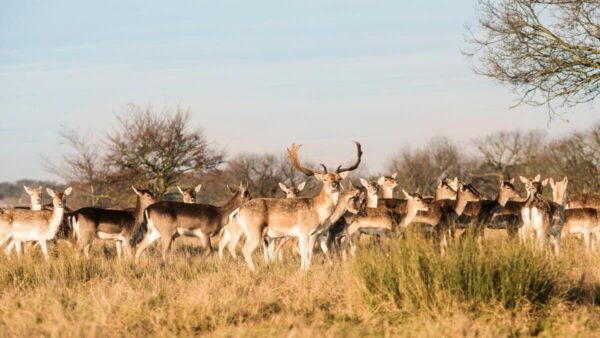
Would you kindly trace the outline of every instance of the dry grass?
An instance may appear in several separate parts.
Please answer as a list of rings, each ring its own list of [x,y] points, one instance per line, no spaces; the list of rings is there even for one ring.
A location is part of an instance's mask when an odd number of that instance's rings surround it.
[[[51,262],[47,265],[37,251],[20,260],[0,258],[0,330],[3,336],[172,336],[210,335],[215,336],[415,336],[482,336],[486,337],[539,335],[546,336],[595,336],[600,327],[599,292],[600,286],[599,255],[585,256],[575,240],[566,241],[563,253],[559,258],[541,256],[526,260],[527,249],[519,249],[515,266],[522,268],[535,263],[534,274],[523,272],[529,278],[539,272],[539,278],[550,278],[551,290],[543,301],[532,300],[528,293],[517,293],[518,302],[507,306],[505,298],[497,297],[497,289],[484,278],[479,280],[479,286],[467,292],[457,291],[454,277],[461,273],[460,262],[485,262],[489,272],[515,248],[501,236],[493,235],[486,242],[485,254],[461,255],[455,254],[443,259],[436,256],[428,243],[419,239],[411,240],[414,244],[392,243],[394,250],[380,250],[363,245],[355,261],[328,266],[318,255],[310,272],[300,272],[298,258],[288,253],[286,263],[259,267],[257,274],[252,275],[241,261],[220,262],[216,256],[203,258],[198,254],[196,240],[178,239],[170,262],[163,265],[153,249],[139,266],[114,258],[112,246],[96,245],[92,260],[84,259],[67,246],[61,245],[55,251]],[[410,258],[425,254],[440,274],[436,288],[414,290],[418,296],[410,302],[389,300],[368,290],[365,273],[369,267],[371,273],[393,266],[399,283],[386,285],[390,289],[406,290],[419,285],[413,273],[422,273]],[[444,263],[453,274],[443,276]],[[385,279],[371,278],[370,283],[379,283]],[[466,261],[458,256],[470,256]],[[257,252],[256,261],[262,261]]]

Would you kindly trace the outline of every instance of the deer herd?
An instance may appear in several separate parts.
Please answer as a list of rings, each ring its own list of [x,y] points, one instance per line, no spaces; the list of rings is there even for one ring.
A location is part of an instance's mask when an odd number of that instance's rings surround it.
[[[250,270],[254,271],[253,253],[260,244],[266,264],[284,259],[282,249],[288,241],[297,245],[301,269],[309,269],[316,246],[331,264],[331,253],[355,255],[361,235],[377,236],[401,235],[416,226],[433,234],[441,255],[446,255],[449,243],[460,230],[463,236],[474,236],[481,246],[485,228],[506,229],[509,237],[517,237],[522,242],[531,241],[542,249],[551,249],[558,255],[561,238],[569,234],[579,234],[586,250],[594,250],[600,230],[600,195],[588,194],[567,197],[568,178],[555,182],[552,178],[542,180],[540,174],[532,178],[520,177],[527,195],[522,197],[515,187],[515,180],[499,179],[497,198],[485,200],[475,187],[458,179],[439,179],[433,197],[426,197],[401,190],[404,198],[394,198],[394,191],[398,184],[396,174],[379,177],[375,182],[360,178],[360,185],[342,185],[350,172],[358,168],[363,154],[360,143],[355,142],[357,155],[353,164],[346,167],[340,165],[333,171],[321,163],[319,171],[302,166],[298,153],[301,145],[293,144],[288,151],[290,162],[296,170],[321,182],[320,192],[314,197],[300,197],[306,182],[290,187],[278,184],[287,198],[252,198],[247,184],[242,183],[235,189],[230,189],[232,197],[222,206],[195,203],[202,185],[186,189],[177,186],[183,201],[158,201],[151,191],[131,187],[136,195],[136,207],[123,210],[87,207],[72,211],[65,205],[72,188],[61,191],[45,190],[53,200],[52,205],[42,205],[42,188],[24,187],[31,198],[30,208],[20,207],[0,210],[0,246],[4,246],[6,255],[11,256],[13,251],[20,257],[23,251],[23,244],[33,242],[40,247],[45,259],[49,260],[48,243],[60,239],[73,240],[86,257],[90,256],[92,242],[97,239],[114,242],[118,258],[124,253],[138,263],[145,250],[159,239],[162,259],[167,261],[173,240],[180,236],[197,237],[206,255],[213,252],[212,238],[219,238],[218,255],[223,260],[225,247],[233,258],[237,257],[238,242],[243,239],[241,252]],[[552,200],[545,199],[541,194],[548,183],[552,191]]]

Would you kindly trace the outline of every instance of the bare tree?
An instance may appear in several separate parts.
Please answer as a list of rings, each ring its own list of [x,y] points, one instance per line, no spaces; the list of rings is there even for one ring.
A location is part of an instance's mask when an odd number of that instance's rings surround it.
[[[419,189],[424,193],[429,194],[433,194],[436,184],[436,178],[447,176],[457,176],[461,175],[461,157],[457,148],[448,138],[434,138],[427,145],[420,149],[414,150],[407,147],[399,151],[397,155],[390,160],[386,168],[388,172],[394,172],[398,173],[398,181],[400,187],[409,191],[414,191]]]
[[[216,150],[209,144],[201,130],[189,128],[189,120],[190,112],[179,107],[172,111],[168,109],[157,112],[150,107],[141,107],[130,103],[118,118],[118,126],[107,138],[107,153],[105,161],[117,175],[127,178],[130,182],[138,182],[142,184],[151,183],[154,191],[159,197],[166,193],[168,188],[176,184],[182,176],[188,173],[198,173],[216,168],[224,160],[224,154]]]
[[[580,103],[593,101],[600,93],[600,1],[594,0],[480,0],[479,31],[469,31],[470,50],[465,54],[477,58],[476,72],[512,86],[521,96],[520,102],[536,106],[547,105],[551,114],[555,112],[553,106],[571,107]]]

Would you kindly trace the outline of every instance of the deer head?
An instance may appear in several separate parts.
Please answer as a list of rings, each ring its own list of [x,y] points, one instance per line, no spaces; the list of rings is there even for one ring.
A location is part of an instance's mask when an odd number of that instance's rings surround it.
[[[197,186],[183,189],[178,185],[177,186],[178,191],[179,191],[182,196],[182,199],[184,203],[196,203],[197,195],[200,190],[201,190],[202,186],[202,184],[198,184]]]
[[[41,210],[42,206],[42,190],[43,192],[42,186],[30,188],[26,186],[24,186],[24,188],[26,192],[30,197],[32,210]]]
[[[287,187],[287,186],[280,182],[279,185],[280,189],[286,194],[286,198],[296,198],[298,197],[305,187],[306,182],[303,182],[296,186]]]
[[[292,144],[291,148],[288,151],[289,157],[292,164],[296,169],[308,176],[313,176],[323,183],[323,191],[328,194],[340,192],[340,182],[348,176],[349,172],[355,170],[360,165],[362,154],[361,143],[355,142],[357,149],[357,159],[355,163],[349,167],[344,167],[341,165],[333,172],[329,172],[325,165],[321,164],[322,170],[313,170],[302,166],[298,156],[298,151],[301,145],[296,144]]]
[[[144,209],[148,206],[156,202],[156,199],[154,195],[150,190],[142,189],[138,189],[133,186],[132,187],[133,191],[135,192],[138,197],[137,201],[143,209]]]
[[[73,188],[69,187],[68,188],[63,191],[65,192],[55,192],[51,189],[47,187],[47,193],[52,197],[53,201],[53,205],[55,209],[60,209],[64,208],[66,201],[67,196],[71,193],[72,189]]]
[[[559,204],[563,204],[564,201],[566,197],[568,182],[568,178],[565,176],[562,181],[559,181],[555,182],[552,177],[549,180],[550,185],[552,189],[553,199],[553,201]]]

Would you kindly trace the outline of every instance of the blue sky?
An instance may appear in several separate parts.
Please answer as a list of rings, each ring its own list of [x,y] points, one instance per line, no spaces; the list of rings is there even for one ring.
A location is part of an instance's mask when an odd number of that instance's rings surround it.
[[[58,132],[63,125],[78,129],[85,133],[100,134],[114,127],[114,114],[128,102],[159,107],[180,105],[191,108],[194,126],[203,128],[210,139],[233,155],[242,152],[281,152],[292,142],[304,143],[304,157],[334,165],[353,156],[352,139],[360,140],[364,145],[366,162],[370,170],[381,170],[387,158],[405,145],[419,146],[435,135],[444,134],[467,146],[471,139],[493,131],[540,128],[552,135],[560,135],[574,129],[587,127],[599,118],[592,105],[580,106],[563,121],[548,122],[544,109],[528,107],[509,108],[517,99],[510,89],[473,74],[469,60],[463,57],[465,26],[476,21],[476,1],[427,1],[303,1],[1,1],[0,6],[0,132],[0,181],[28,178],[55,178],[42,167],[41,155],[57,160],[66,149],[61,147]]]

